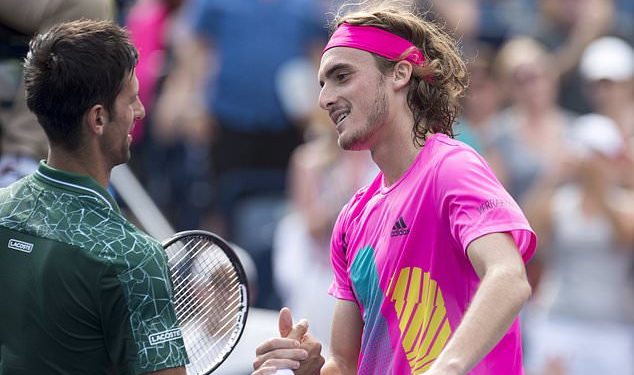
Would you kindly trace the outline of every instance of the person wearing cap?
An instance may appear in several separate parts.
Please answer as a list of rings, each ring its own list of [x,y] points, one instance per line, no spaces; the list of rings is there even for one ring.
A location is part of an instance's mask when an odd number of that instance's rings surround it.
[[[549,374],[554,367],[564,368],[566,374],[584,375],[599,374],[628,375],[634,373],[634,363],[630,360],[634,347],[634,293],[631,270],[634,259],[634,193],[618,185],[621,172],[618,161],[626,147],[617,125],[610,118],[596,114],[588,114],[577,118],[569,135],[568,161],[560,166],[558,171],[543,179],[526,202],[526,212],[540,238],[540,255],[545,265],[543,274],[525,314],[527,353],[526,365],[531,374]]]
[[[606,36],[598,39],[591,43],[583,52],[579,66],[580,73],[586,84],[585,93],[588,97],[594,112],[610,119],[614,122],[626,143],[625,156],[620,160],[623,168],[622,184],[634,190],[634,48],[624,40],[613,36]]]
[[[340,212],[331,237],[331,261],[335,278],[328,292],[337,299],[332,325],[331,354],[326,361],[321,355],[319,341],[306,332],[308,322],[302,321],[294,327],[288,309],[281,309],[279,325],[281,337],[269,339],[257,348],[253,375],[274,374],[279,368],[293,368],[296,374],[444,374],[523,374],[521,340],[518,313],[531,294],[524,266],[534,253],[537,239],[518,205],[504,189],[484,160],[470,147],[453,139],[452,125],[459,111],[459,99],[467,85],[467,73],[454,41],[441,28],[402,8],[383,4],[369,6],[335,19],[336,28],[323,52],[318,76],[322,87],[319,100],[320,106],[328,112],[338,135],[339,146],[347,150],[368,150],[380,171],[371,183],[357,192]]]

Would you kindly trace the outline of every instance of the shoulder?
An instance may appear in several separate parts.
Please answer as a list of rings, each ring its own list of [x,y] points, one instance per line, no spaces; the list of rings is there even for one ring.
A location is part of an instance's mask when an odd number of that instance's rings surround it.
[[[39,194],[37,185],[32,183],[32,176],[27,176],[0,190],[0,225],[10,226],[13,229],[17,229],[31,216]]]
[[[431,152],[433,155],[430,160],[433,167],[438,167],[437,171],[446,173],[469,172],[469,166],[474,164],[479,165],[486,165],[486,163],[480,154],[470,146],[458,140],[444,136],[439,136],[434,138],[434,142],[430,145],[432,148]]]
[[[39,224],[38,228],[33,228],[40,236],[64,242],[82,249],[92,255],[105,260],[115,265],[119,269],[131,268],[147,262],[151,259],[162,253],[162,248],[158,242],[139,230],[116,210],[97,198],[92,196],[79,195],[63,191],[51,190],[45,190],[42,194],[29,220],[30,222]]]
[[[111,259],[114,263],[122,264],[127,268],[132,268],[142,266],[153,262],[158,259],[162,260],[164,256],[163,248],[159,242],[141,231],[132,224],[126,219],[119,215],[112,213],[108,220],[103,221],[94,226],[84,225],[82,230],[86,232],[89,244],[87,249],[91,252],[103,257]]]
[[[435,192],[437,195],[436,199],[440,199],[444,197],[457,195],[498,191],[503,189],[502,185],[489,165],[484,158],[469,146],[459,141],[447,138],[436,143],[436,148],[434,151],[435,163],[430,167],[434,169],[432,173]]]
[[[25,190],[31,188],[33,176],[29,175],[22,178],[5,187],[0,188],[0,199],[1,197],[0,203],[4,203],[6,201],[11,200],[18,197],[16,195]],[[21,195],[29,195],[24,193]]]
[[[435,152],[448,152],[456,150],[464,149],[473,150],[473,148],[465,143],[455,138],[452,138],[444,134],[435,134],[428,139],[426,146],[429,146],[433,148]]]

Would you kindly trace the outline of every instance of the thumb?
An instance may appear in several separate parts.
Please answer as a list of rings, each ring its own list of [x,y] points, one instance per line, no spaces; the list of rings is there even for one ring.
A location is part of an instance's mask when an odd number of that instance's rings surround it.
[[[295,325],[287,336],[287,338],[295,339],[300,341],[302,343],[302,339],[307,332],[308,330],[308,322],[306,319],[302,319]]]
[[[287,337],[292,330],[293,326],[293,322],[291,312],[287,307],[283,307],[280,311],[278,322],[279,332],[281,337]]]

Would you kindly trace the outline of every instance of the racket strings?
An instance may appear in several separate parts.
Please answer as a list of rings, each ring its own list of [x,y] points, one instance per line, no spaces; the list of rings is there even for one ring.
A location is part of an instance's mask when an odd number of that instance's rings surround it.
[[[217,294],[225,292],[233,287],[233,293],[239,293],[237,273],[232,269],[230,264],[223,268],[221,261],[214,261],[210,263],[209,259],[218,259],[222,252],[216,247],[210,256],[204,257],[202,267],[205,270],[213,270],[213,274],[217,276],[211,282],[208,289],[211,292],[203,302],[213,298]],[[208,276],[203,273],[194,274],[190,273],[175,277],[174,290],[178,295],[176,298],[176,310],[189,311],[189,314],[193,314],[192,305],[196,304],[200,306],[201,301],[192,298],[195,294],[195,289],[203,286],[207,281]],[[199,256],[200,252],[209,248],[201,247],[192,254],[193,259]],[[184,268],[178,263],[173,267],[176,275],[178,269]],[[189,287],[184,286],[189,283]],[[181,318],[186,319],[185,315]]]
[[[210,276],[205,273],[206,270],[212,271],[211,274],[215,275],[215,283],[216,285],[223,281],[230,283],[234,283],[238,277],[236,273],[222,251],[215,245],[207,243],[202,243],[195,245],[188,243],[181,247],[184,251],[180,252],[174,252],[175,260],[172,268],[172,278],[175,291],[185,293],[193,288],[185,288],[183,284],[201,284]],[[198,272],[194,275],[190,271],[192,259],[198,260],[203,272]],[[199,257],[201,252],[206,250],[214,252],[203,257]],[[191,245],[192,247],[190,251],[185,251]],[[188,258],[182,254],[189,254]],[[225,258],[225,262],[218,260]]]
[[[240,306],[240,301],[233,301],[229,307],[231,307],[231,309],[227,314],[226,309],[224,314],[217,313],[213,313],[207,309],[201,309],[210,313],[206,317],[201,314],[196,315],[192,314],[189,314],[181,319],[185,322],[189,322],[194,325],[199,325],[205,320],[209,320],[213,314],[214,319],[216,318],[217,325],[222,324],[218,327],[218,331],[222,331],[227,328],[227,324],[232,322],[232,318],[235,313]],[[212,307],[211,303],[207,302],[207,306]]]
[[[195,321],[191,321],[188,326],[190,328],[189,331],[184,333],[192,333],[193,330],[196,329],[202,328],[204,330],[208,333],[216,333],[214,332],[213,332],[208,328],[202,325],[203,321],[200,319]],[[226,328],[230,328],[229,324],[233,325],[234,322],[230,319],[223,319],[222,324],[217,331],[221,332],[226,333],[231,331]],[[236,303],[235,307],[239,306]]]
[[[222,349],[226,347],[226,342],[231,338],[226,336],[230,335],[230,332],[229,332],[224,333],[219,339],[215,340],[202,340],[200,347],[202,348],[197,354],[201,357],[206,357],[210,356],[215,358],[222,353]]]
[[[222,265],[226,262],[215,261],[211,262],[210,259],[218,259],[224,254],[216,248],[213,254],[208,254],[202,258],[197,258],[200,254],[200,252],[209,248],[201,247],[192,254],[192,258],[202,259],[198,272],[191,272],[183,276],[177,276],[174,286],[176,297],[176,309],[187,312],[191,315],[193,311],[191,306],[205,307],[205,303],[214,298],[217,294],[223,297],[227,297],[228,289],[233,286],[233,294],[239,293],[238,282],[238,277],[235,271],[232,269],[230,264]],[[198,298],[192,298],[198,295],[197,290],[201,290],[204,286],[209,291],[208,295],[202,300]],[[173,274],[177,274],[179,269],[189,268],[177,263],[173,268],[174,270]],[[214,275],[213,279],[209,280],[208,272]]]
[[[174,292],[174,304],[190,361],[187,367],[197,373],[204,373],[212,368],[224,358],[239,336],[246,303],[244,296],[245,291],[241,279],[232,262],[221,248],[205,237],[197,237],[175,242],[166,248]]]
[[[188,325],[188,326],[184,333],[186,336],[187,334],[191,335],[198,330],[198,333],[205,333],[200,340],[197,346],[207,349],[203,349],[203,354],[206,354],[212,351],[217,347],[220,346],[221,348],[225,346],[225,342],[231,337],[227,337],[232,334],[232,330],[226,328],[229,328],[228,324],[231,324],[232,327],[234,323],[229,320],[228,319],[221,329],[218,331],[223,333],[219,337],[216,330],[211,330],[209,327],[193,324]]]

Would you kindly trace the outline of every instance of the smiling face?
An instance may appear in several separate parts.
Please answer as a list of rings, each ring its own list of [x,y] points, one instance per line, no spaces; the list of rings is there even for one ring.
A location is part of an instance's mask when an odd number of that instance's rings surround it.
[[[101,148],[104,154],[110,161],[113,166],[125,163],[130,159],[130,146],[132,139],[131,132],[136,120],[142,119],[145,115],[145,109],[138,96],[138,80],[134,72],[124,79],[124,85],[115,100],[112,111],[109,115],[107,124],[105,124],[103,136],[101,140]]]
[[[322,57],[319,73],[319,78],[321,89],[319,100],[321,108],[328,111],[330,117],[336,128],[340,147],[346,150],[353,150],[372,149],[379,137],[379,133],[385,124],[388,117],[389,102],[385,82],[385,78],[378,69],[374,59],[370,53],[355,49],[344,47],[335,47],[326,51]]]

